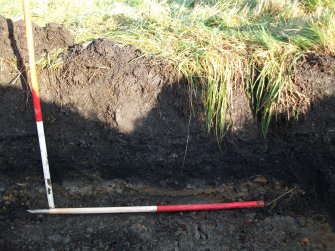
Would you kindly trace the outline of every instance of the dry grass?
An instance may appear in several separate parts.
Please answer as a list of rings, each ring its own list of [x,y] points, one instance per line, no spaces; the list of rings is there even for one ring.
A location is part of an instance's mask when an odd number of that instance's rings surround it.
[[[115,39],[121,42],[134,44],[148,54],[172,60],[177,68],[185,75],[193,89],[201,89],[206,113],[206,121],[208,130],[214,129],[218,138],[222,137],[228,125],[226,118],[227,109],[234,104],[234,89],[244,87],[256,114],[262,118],[262,130],[265,137],[272,118],[279,113],[286,113],[288,119],[297,115],[298,108],[306,99],[296,88],[292,76],[297,60],[307,53],[313,51],[335,54],[335,0],[251,0],[201,1],[187,0],[181,1],[127,0],[120,1],[106,0],[95,1],[65,0],[54,1],[50,0],[39,1],[33,0],[32,7],[34,21],[42,25],[48,22],[57,22],[71,29],[76,36],[77,42],[84,42],[100,37]],[[20,0],[0,0],[0,14],[15,18],[21,18]]]

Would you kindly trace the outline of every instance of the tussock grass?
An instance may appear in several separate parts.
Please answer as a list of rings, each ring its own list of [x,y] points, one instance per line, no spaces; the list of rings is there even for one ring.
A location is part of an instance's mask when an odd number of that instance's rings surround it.
[[[65,49],[63,48],[58,48],[53,50],[49,53],[45,53],[36,61],[36,65],[37,69],[47,69],[53,71],[57,70],[58,69],[63,65],[63,61],[61,56],[60,55],[65,52]]]
[[[228,126],[226,119],[229,108],[234,105],[234,89],[244,88],[256,113],[262,120],[262,133],[266,136],[272,118],[279,114],[285,113],[288,119],[296,116],[300,106],[307,101],[295,85],[292,76],[297,61],[306,53],[313,51],[335,54],[335,0],[193,0],[161,1],[155,0],[108,0],[84,1],[76,0],[42,1],[32,0],[33,20],[42,25],[48,22],[57,22],[71,29],[76,36],[77,42],[84,42],[100,37],[110,38],[121,42],[134,44],[148,54],[173,61],[178,70],[183,73],[190,83],[190,91],[201,90],[206,113],[206,121],[208,130],[214,129],[218,138],[222,138]],[[22,18],[20,0],[0,0],[0,13],[13,18]]]

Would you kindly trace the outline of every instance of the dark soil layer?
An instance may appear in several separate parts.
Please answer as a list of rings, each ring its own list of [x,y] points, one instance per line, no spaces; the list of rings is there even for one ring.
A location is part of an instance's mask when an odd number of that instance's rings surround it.
[[[335,234],[333,228],[335,192],[335,58],[323,55],[309,55],[299,65],[295,77],[302,91],[310,100],[310,108],[298,120],[288,123],[279,121],[273,125],[268,140],[263,139],[243,90],[235,90],[235,106],[230,112],[231,129],[219,146],[214,136],[205,132],[200,95],[194,96],[193,113],[191,120],[187,85],[170,64],[144,57],[140,51],[131,45],[122,45],[106,40],[97,40],[86,46],[72,46],[63,54],[64,64],[55,71],[43,70],[39,72],[44,120],[56,207],[143,205],[212,202],[263,199],[268,203],[287,192],[286,196],[263,208],[231,211],[164,214],[69,216],[35,216],[27,214],[26,209],[47,207],[31,97],[24,75],[17,74],[26,58],[22,23],[13,23],[0,17],[0,57],[6,62],[14,59],[15,64],[1,63],[0,77],[0,249],[5,250],[268,250],[335,250]],[[45,28],[35,27],[37,54],[54,48],[71,46],[74,42],[69,33],[59,26],[50,25]]]

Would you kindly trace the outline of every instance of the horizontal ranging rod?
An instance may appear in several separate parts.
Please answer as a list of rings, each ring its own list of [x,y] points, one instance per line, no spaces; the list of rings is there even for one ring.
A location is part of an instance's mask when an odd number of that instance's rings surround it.
[[[103,207],[81,208],[58,208],[42,209],[28,210],[29,213],[36,214],[103,214],[126,213],[136,213],[171,212],[194,211],[214,210],[235,209],[243,208],[264,207],[264,201],[248,201],[244,202],[231,202],[221,203],[199,204],[171,205],[144,206],[115,207]]]
[[[49,209],[42,209],[28,210],[29,213],[38,214],[101,214],[124,213],[134,213],[157,212],[170,212],[193,211],[215,210],[232,209],[243,208],[260,207],[264,207],[264,201],[230,202],[226,203],[198,204],[174,205],[141,206],[121,207],[104,207],[82,208],[55,208],[48,160],[46,143],[45,139],[41,106],[40,101],[39,88],[37,78],[35,65],[34,48],[32,29],[31,16],[29,8],[29,0],[23,0],[25,25],[26,29],[27,44],[29,59],[30,75],[30,79],[33,101],[38,134],[43,169]]]

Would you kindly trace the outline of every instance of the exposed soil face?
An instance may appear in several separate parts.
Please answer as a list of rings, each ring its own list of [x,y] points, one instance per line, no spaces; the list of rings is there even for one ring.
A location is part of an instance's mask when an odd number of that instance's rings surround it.
[[[1,249],[83,250],[87,249],[108,250],[297,250],[333,250],[335,246],[335,234],[332,228],[333,211],[327,210],[335,200],[335,107],[335,57],[320,55],[309,55],[297,68],[296,81],[311,102],[310,108],[299,120],[288,124],[280,121],[274,125],[267,141],[262,138],[243,90],[235,90],[235,106],[230,112],[231,129],[219,147],[214,136],[205,131],[200,94],[195,95],[191,120],[187,84],[168,62],[158,62],[145,56],[134,46],[122,45],[106,40],[97,40],[86,46],[74,45],[69,33],[59,26],[35,27],[37,55],[52,48],[69,47],[67,52],[63,54],[64,64],[56,71],[40,70],[39,76],[47,143],[56,203],[59,207],[140,205],[191,203],[263,199],[268,203],[287,191],[288,195],[264,208],[222,212],[206,212],[153,215],[55,216],[33,216],[26,213],[26,209],[47,207],[31,97],[23,77],[17,74],[26,58],[22,23],[14,23],[13,28],[8,27],[10,21],[0,18],[0,46],[0,57],[11,60],[15,56],[16,64],[3,64],[0,70],[0,195],[0,245]]]
[[[26,43],[24,21],[21,20],[14,23],[11,19],[7,19],[0,15],[0,35],[1,33],[0,42],[0,57],[7,60],[21,60],[28,61],[28,55]],[[44,27],[40,27],[36,25],[33,25],[34,38],[35,48],[35,55],[39,56],[43,53],[47,53],[57,48],[64,48],[73,45],[74,41],[73,37],[68,30],[64,28],[57,24],[51,23]]]

